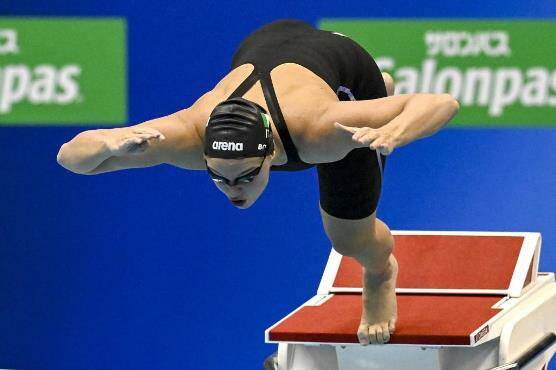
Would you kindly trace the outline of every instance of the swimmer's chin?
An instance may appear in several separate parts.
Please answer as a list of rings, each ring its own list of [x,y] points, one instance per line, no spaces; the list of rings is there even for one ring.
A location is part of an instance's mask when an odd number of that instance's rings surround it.
[[[246,200],[245,200],[241,202],[230,201],[232,205],[236,208],[241,209],[246,209],[250,208],[253,204],[253,202],[250,202]]]

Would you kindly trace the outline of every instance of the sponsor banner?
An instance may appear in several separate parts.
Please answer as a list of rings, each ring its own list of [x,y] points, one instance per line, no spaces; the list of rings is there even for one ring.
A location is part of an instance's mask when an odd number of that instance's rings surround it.
[[[126,71],[126,25],[123,19],[94,18],[90,19],[70,18],[8,18],[0,17],[0,124],[122,124],[127,120]]]
[[[340,20],[326,19],[319,24],[321,29],[342,33],[361,44],[373,57],[383,72],[389,72],[396,81],[396,94],[420,92],[449,93],[459,101],[461,106],[460,112],[452,122],[457,125],[506,126],[556,126],[556,49],[552,45],[556,35],[556,21],[500,20]]]

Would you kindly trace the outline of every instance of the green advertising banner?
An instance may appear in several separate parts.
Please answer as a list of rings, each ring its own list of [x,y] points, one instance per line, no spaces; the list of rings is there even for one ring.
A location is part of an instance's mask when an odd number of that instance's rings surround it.
[[[556,126],[556,21],[494,20],[364,20],[325,19],[320,24],[319,28],[344,34],[361,44],[373,57],[383,72],[389,72],[395,80],[397,94],[420,92],[449,93],[459,101],[461,108],[453,123],[457,125],[478,125],[491,127],[518,126]]]
[[[126,71],[126,25],[124,19],[113,19],[97,18],[91,19],[69,18],[0,18],[0,124],[122,124],[127,120]]]

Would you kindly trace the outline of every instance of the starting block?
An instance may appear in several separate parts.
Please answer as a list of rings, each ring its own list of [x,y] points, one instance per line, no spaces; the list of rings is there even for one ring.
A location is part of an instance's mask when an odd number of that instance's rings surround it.
[[[264,366],[280,370],[361,370],[366,369],[411,370],[479,370],[496,368],[538,370],[545,369],[556,349],[556,286],[554,273],[538,273],[541,244],[541,235],[536,233],[394,231],[394,253],[400,266],[397,284],[398,317],[396,330],[388,344],[361,346],[356,335],[362,308],[362,267],[352,258],[342,256],[332,249],[316,295],[265,331],[266,343],[278,343],[278,354]]]

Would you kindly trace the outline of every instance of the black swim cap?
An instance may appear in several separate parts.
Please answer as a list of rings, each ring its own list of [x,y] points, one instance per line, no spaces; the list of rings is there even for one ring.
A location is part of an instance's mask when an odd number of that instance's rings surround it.
[[[240,97],[226,100],[217,105],[211,113],[205,129],[204,154],[209,157],[229,159],[251,157],[264,157],[273,151],[272,133],[265,109],[253,102]]]

